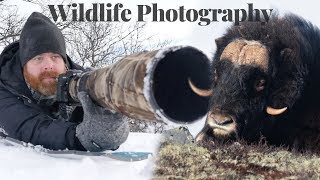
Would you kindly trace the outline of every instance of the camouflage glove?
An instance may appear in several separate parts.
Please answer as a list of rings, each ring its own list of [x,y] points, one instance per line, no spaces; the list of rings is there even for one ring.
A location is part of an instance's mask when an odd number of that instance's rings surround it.
[[[107,109],[95,104],[90,98],[88,93],[84,92],[79,92],[78,97],[82,105],[84,111],[83,122],[79,124],[76,128],[76,136],[84,147],[86,149],[93,152],[96,151],[101,151],[109,149],[115,149],[127,139],[129,132],[129,126],[127,121],[125,121],[119,113],[113,113],[108,110]]]

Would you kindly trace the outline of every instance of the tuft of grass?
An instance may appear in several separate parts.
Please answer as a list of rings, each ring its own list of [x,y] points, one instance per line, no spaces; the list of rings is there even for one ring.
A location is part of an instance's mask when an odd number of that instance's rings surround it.
[[[168,144],[161,148],[157,156],[156,165],[153,179],[238,179],[318,179],[320,176],[320,158],[319,154],[303,153],[294,152],[282,147],[276,147],[268,146],[265,144],[246,144],[242,142],[240,143],[229,143],[199,146],[195,144]]]

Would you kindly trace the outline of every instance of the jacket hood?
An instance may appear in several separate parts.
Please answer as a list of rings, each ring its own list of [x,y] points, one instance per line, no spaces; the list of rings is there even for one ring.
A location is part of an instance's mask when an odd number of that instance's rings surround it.
[[[19,55],[19,42],[14,42],[8,46],[4,49],[0,56],[0,75],[1,85],[3,86],[11,92],[17,95],[17,94],[21,94],[26,95],[31,98],[31,93],[28,88],[24,80]]]

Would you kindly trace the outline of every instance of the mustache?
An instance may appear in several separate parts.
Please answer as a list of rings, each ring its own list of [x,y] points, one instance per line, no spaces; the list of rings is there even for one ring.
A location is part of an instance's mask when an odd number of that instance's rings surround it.
[[[59,75],[59,73],[54,71],[47,71],[40,73],[39,78],[41,80],[42,80],[46,78],[53,78],[57,79]]]

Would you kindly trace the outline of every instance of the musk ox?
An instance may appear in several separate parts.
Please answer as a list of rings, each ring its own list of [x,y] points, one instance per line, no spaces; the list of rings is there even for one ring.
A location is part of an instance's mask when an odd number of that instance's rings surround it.
[[[263,25],[253,22],[244,22],[239,26],[231,26],[221,38],[216,39],[217,48],[211,66],[212,90],[204,90],[192,83],[192,78],[189,82],[192,90],[200,96],[210,96],[210,106],[205,125],[201,132],[197,136],[196,141],[210,140],[214,141],[238,139],[242,139],[248,142],[256,142],[263,136],[270,144],[301,148],[317,146],[318,151],[320,146],[320,30],[309,22],[293,14],[283,16],[274,15],[267,24]]]

